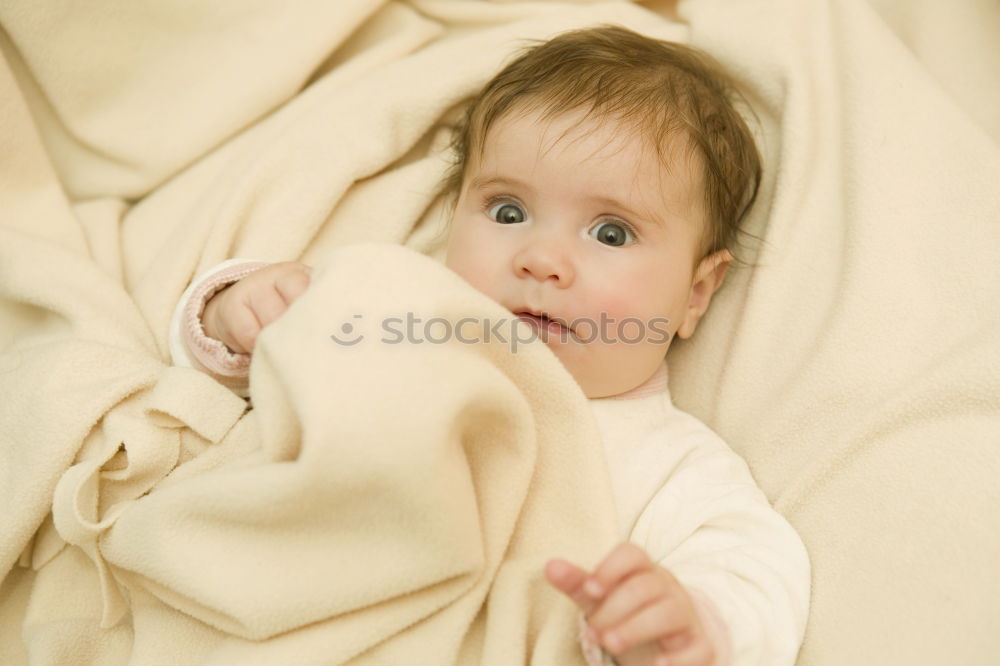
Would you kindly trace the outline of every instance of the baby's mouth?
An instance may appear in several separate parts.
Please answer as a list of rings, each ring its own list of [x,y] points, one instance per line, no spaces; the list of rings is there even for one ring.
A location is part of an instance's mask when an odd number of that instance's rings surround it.
[[[535,329],[546,332],[547,336],[560,336],[559,340],[564,336],[570,336],[575,338],[575,333],[568,323],[561,319],[551,316],[544,312],[540,311],[523,310],[514,312],[518,319],[534,327]]]

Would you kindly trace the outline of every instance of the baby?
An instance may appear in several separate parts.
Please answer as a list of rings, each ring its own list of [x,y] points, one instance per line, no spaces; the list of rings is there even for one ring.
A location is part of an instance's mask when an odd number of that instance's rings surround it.
[[[578,606],[583,616],[584,650],[590,663],[702,666],[725,664],[772,666],[793,663],[804,631],[809,591],[809,563],[800,539],[757,488],[744,462],[701,422],[673,407],[668,394],[665,355],[674,336],[691,337],[726,273],[737,228],[754,198],[760,173],[759,156],[749,130],[731,102],[731,83],[712,60],[689,47],[652,40],[621,28],[608,27],[567,33],[528,50],[497,75],[471,103],[456,139],[457,162],[445,186],[456,197],[445,264],[535,330],[583,388],[600,427],[625,541],[590,571],[556,558],[545,567],[546,579]],[[257,334],[308,287],[309,268],[293,262],[270,265],[228,261],[191,286],[177,311],[173,347],[176,362],[202,368],[232,386],[242,387]]]

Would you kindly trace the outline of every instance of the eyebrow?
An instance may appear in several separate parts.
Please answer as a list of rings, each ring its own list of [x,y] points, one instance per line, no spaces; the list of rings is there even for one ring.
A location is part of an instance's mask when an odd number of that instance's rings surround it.
[[[534,188],[527,182],[512,178],[501,176],[477,176],[471,180],[470,187],[474,189],[481,189],[495,185],[500,185],[525,189],[533,192]]]
[[[629,218],[648,222],[659,229],[663,229],[667,226],[661,216],[650,213],[645,214],[641,214],[636,210],[614,198],[601,196],[594,196],[589,198],[602,206],[620,210],[624,212]]]

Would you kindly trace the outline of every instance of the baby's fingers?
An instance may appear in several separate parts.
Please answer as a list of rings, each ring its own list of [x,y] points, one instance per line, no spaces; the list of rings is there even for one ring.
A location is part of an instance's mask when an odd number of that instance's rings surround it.
[[[223,304],[218,310],[212,330],[218,332],[213,336],[206,321],[206,333],[221,340],[231,351],[240,354],[247,354],[252,352],[257,337],[262,326],[248,305],[236,302]]]
[[[307,268],[300,265],[294,265],[295,268],[287,271],[277,277],[274,284],[276,290],[288,306],[304,292],[309,285],[310,279]]]
[[[642,571],[631,576],[612,589],[601,602],[599,607],[588,618],[588,623],[599,632],[604,631],[621,623],[634,614],[639,609],[652,603],[658,598],[665,596],[655,572],[651,571]]]
[[[584,583],[585,589],[592,597],[602,598],[612,589],[628,577],[643,570],[651,570],[653,566],[644,550],[629,542],[625,542],[616,547],[598,566],[591,577]]]
[[[586,571],[564,560],[554,559],[549,561],[544,570],[545,576],[549,583],[568,596],[586,616],[596,607],[597,601],[586,593],[583,588],[583,584],[587,577]]]
[[[275,283],[271,283],[266,286],[262,285],[246,294],[246,304],[256,318],[259,324],[259,330],[268,325],[280,317],[287,310],[288,304],[279,292]]]
[[[715,662],[716,656],[714,648],[707,640],[692,640],[684,642],[683,647],[662,654],[654,662],[654,666],[710,666]]]
[[[670,637],[686,629],[686,625],[680,620],[676,603],[667,597],[642,608],[619,624],[599,634],[599,640],[611,654],[620,655],[635,647],[646,643],[657,642]]]

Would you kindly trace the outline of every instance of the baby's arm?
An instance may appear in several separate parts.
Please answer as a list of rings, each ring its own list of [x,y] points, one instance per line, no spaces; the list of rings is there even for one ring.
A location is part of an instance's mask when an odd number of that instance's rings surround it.
[[[706,429],[641,513],[630,539],[647,551],[656,563],[672,572],[692,596],[714,611],[728,635],[728,662],[736,666],[791,666],[795,661],[807,620],[810,579],[810,567],[807,552],[798,534],[772,506],[756,484],[744,460],[735,454],[717,435]]]
[[[617,664],[656,664],[656,659],[666,657],[669,663],[745,666],[792,666],[804,632],[809,596],[809,561],[803,544],[788,522],[771,507],[751,476],[745,462],[708,429],[692,438],[671,442],[664,458],[672,458],[666,479],[641,512],[629,536],[632,543],[617,547],[591,573],[557,559],[546,568],[547,579],[572,599],[584,613],[591,637],[584,642],[585,650],[597,645],[620,657]],[[613,634],[626,641],[616,644]]]
[[[241,395],[245,395],[251,353],[261,329],[279,317],[293,300],[303,293],[309,282],[309,267],[293,262],[273,264],[237,259],[223,262],[193,281],[181,298],[171,321],[170,348],[174,364],[202,370]]]

